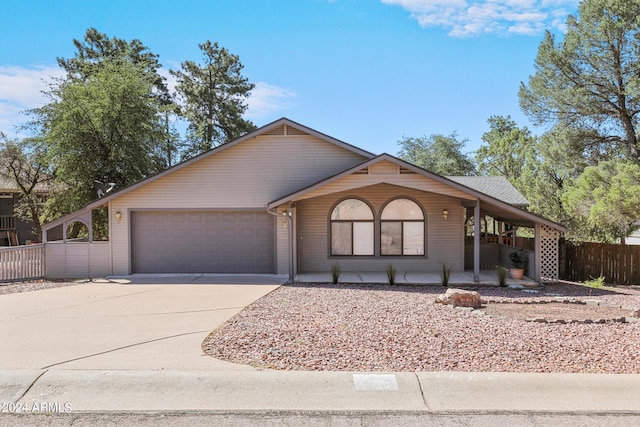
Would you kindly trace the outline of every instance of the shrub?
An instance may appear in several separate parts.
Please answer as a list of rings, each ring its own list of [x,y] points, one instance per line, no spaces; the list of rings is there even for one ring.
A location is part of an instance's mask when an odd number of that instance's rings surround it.
[[[496,270],[498,277],[498,282],[500,287],[505,287],[507,286],[506,279],[508,270],[505,267],[501,266],[497,266]]]
[[[340,263],[336,262],[332,265],[331,270],[332,283],[334,284],[338,284],[341,276],[341,268]]]
[[[526,259],[526,254],[523,249],[518,249],[520,250],[512,252],[508,255],[511,261],[511,266],[514,268],[518,269],[523,268],[525,267]]]
[[[591,278],[592,279],[584,282],[583,281],[583,285],[593,288],[597,289],[601,288],[605,285],[604,280],[605,280],[604,276],[601,276],[596,279],[595,280],[592,276]]]
[[[442,287],[448,287],[448,285],[450,280],[451,270],[451,265],[446,265],[448,264],[444,263],[442,264],[441,283]]]
[[[390,263],[386,265],[385,270],[388,279],[388,283],[393,286],[395,284],[396,272],[396,268]]]

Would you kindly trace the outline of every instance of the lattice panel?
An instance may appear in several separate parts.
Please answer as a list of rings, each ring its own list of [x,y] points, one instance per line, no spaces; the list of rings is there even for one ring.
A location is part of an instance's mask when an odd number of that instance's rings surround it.
[[[559,256],[558,249],[558,245],[559,231],[542,224],[540,226],[540,250],[541,248],[540,259],[541,279],[545,281],[553,280],[552,281],[558,280],[558,260]]]

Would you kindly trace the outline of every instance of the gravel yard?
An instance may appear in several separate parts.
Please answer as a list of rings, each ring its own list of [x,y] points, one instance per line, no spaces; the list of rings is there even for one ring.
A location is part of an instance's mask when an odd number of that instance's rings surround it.
[[[56,288],[60,287],[78,285],[83,282],[52,281],[42,280],[36,280],[34,281],[4,283],[0,283],[0,295],[7,294],[34,291],[44,289]]]
[[[203,343],[203,351],[219,359],[262,368],[288,370],[403,371],[491,371],[514,372],[615,373],[640,373],[640,323],[543,323],[524,321],[526,317],[549,316],[571,319],[603,319],[633,315],[633,311],[618,308],[640,308],[640,286],[632,286],[598,289],[575,285],[548,285],[538,293],[502,288],[480,288],[479,292],[489,304],[483,310],[467,311],[433,303],[445,291],[440,287],[361,285],[295,284],[286,285],[257,301],[207,337]],[[589,305],[575,304],[559,304],[563,299],[590,301]],[[546,301],[554,304],[500,304],[504,301],[521,303]],[[597,301],[609,307],[597,306]]]

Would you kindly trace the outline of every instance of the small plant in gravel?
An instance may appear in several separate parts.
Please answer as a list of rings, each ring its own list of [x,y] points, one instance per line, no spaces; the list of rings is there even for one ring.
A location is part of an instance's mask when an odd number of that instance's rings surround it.
[[[391,264],[393,263],[390,263],[385,266],[385,270],[389,284],[393,286],[395,284],[396,274],[396,268]]]
[[[341,276],[342,271],[341,268],[340,263],[336,262],[332,265],[331,270],[332,284],[338,284]]]
[[[498,278],[498,283],[500,287],[506,287],[507,285],[506,280],[508,269],[503,266],[498,266],[496,269],[497,274]]]
[[[442,264],[441,281],[441,285],[444,287],[448,287],[449,281],[450,281],[451,269],[451,265],[448,265],[445,263]]]
[[[603,287],[605,285],[604,282],[605,279],[604,276],[601,276],[595,279],[592,276],[591,280],[586,281],[582,283],[585,286],[592,288],[599,289]]]

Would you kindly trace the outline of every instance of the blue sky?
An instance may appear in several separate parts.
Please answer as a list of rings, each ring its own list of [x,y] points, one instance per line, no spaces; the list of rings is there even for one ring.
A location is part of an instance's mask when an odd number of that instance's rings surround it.
[[[577,12],[578,0],[139,0],[88,1],[84,0],[4,0],[0,20],[0,131],[15,136],[14,126],[25,119],[19,112],[42,104],[43,79],[60,74],[55,58],[74,56],[73,38],[82,39],[87,28],[129,40],[137,38],[159,56],[167,74],[185,60],[201,60],[198,44],[210,39],[240,57],[246,78],[256,84],[245,117],[260,126],[284,116],[324,133],[373,152],[397,154],[397,141],[406,136],[457,133],[468,140],[466,151],[478,149],[490,115],[511,115],[514,120],[538,133],[519,110],[517,94],[519,85],[534,72],[534,59],[545,28],[561,35],[568,14]]]

